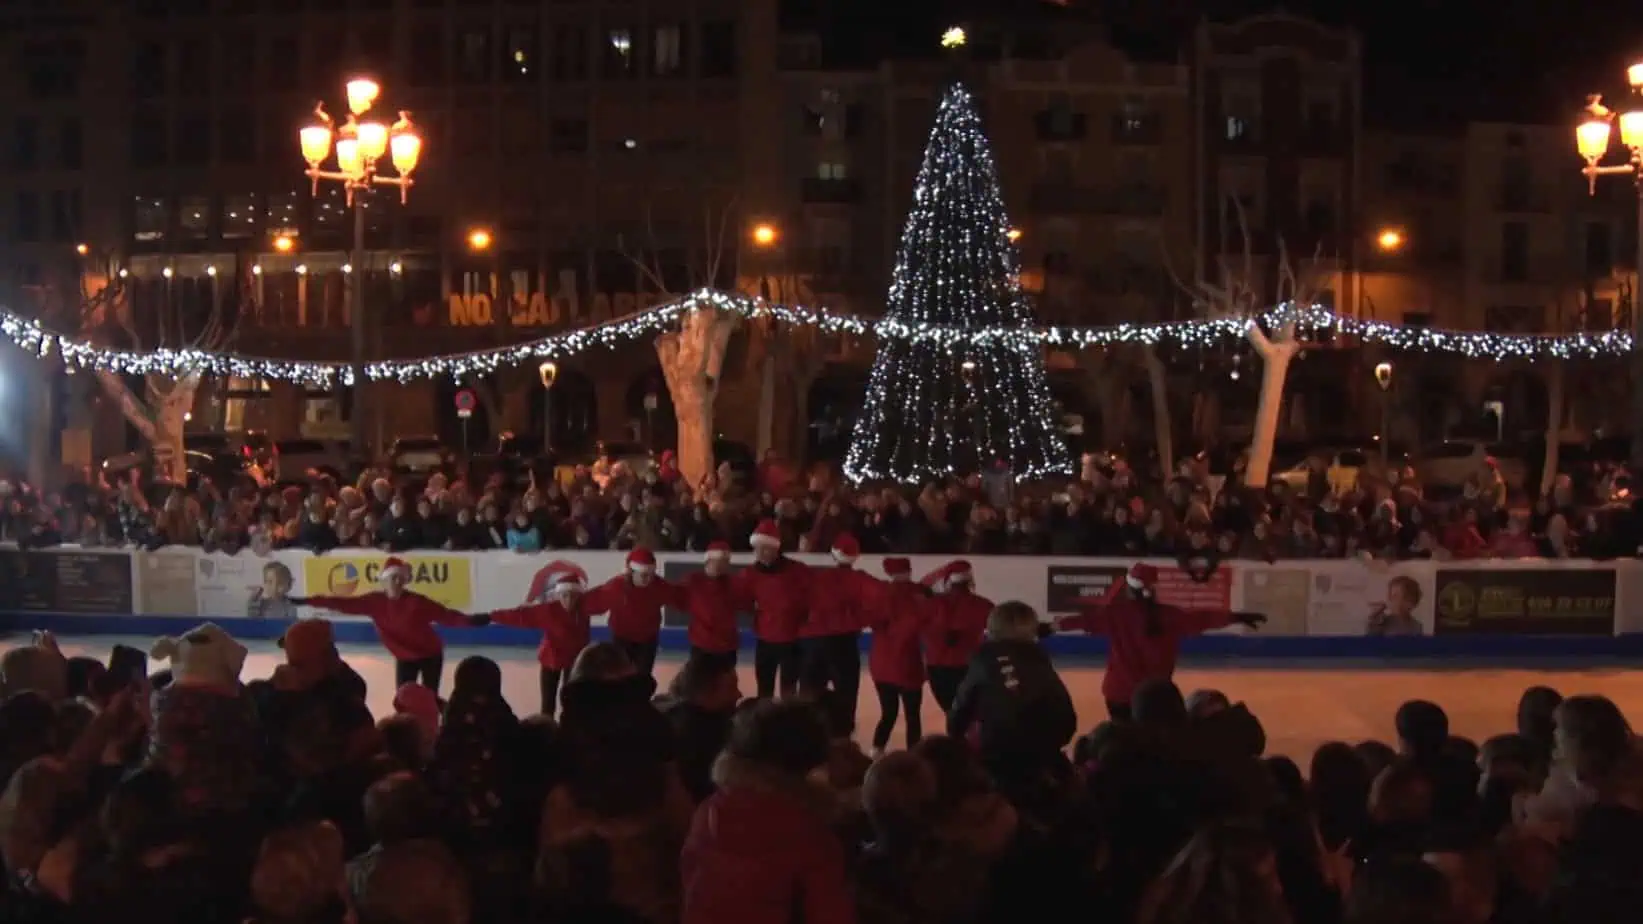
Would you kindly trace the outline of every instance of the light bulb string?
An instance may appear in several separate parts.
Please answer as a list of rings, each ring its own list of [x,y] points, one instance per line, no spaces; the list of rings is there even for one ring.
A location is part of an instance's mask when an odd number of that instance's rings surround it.
[[[501,367],[569,356],[595,346],[610,346],[665,329],[685,313],[704,308],[728,311],[747,317],[767,315],[783,323],[817,327],[825,331],[889,340],[924,341],[950,348],[959,346],[1035,349],[1046,346],[1084,348],[1134,344],[1198,347],[1247,336],[1251,323],[1273,328],[1293,321],[1300,333],[1350,336],[1403,349],[1453,353],[1499,359],[1592,358],[1630,353],[1634,339],[1629,331],[1614,330],[1560,334],[1510,334],[1407,326],[1341,315],[1327,306],[1280,305],[1258,318],[1228,317],[1093,326],[979,327],[904,321],[896,317],[868,318],[824,308],[771,303],[759,298],[713,290],[702,290],[669,303],[584,327],[504,347],[402,360],[374,361],[363,368],[369,381],[409,380],[492,371]],[[345,362],[296,360],[226,352],[172,348],[145,350],[112,349],[48,330],[33,320],[0,310],[0,332],[23,350],[42,356],[58,353],[64,361],[82,368],[180,375],[198,372],[272,378],[323,385],[353,384],[353,368]]]

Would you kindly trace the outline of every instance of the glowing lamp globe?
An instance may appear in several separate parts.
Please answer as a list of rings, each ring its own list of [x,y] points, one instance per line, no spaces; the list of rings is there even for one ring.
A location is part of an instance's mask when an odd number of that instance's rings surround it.
[[[389,141],[392,163],[401,176],[408,176],[416,169],[420,156],[422,141],[414,131],[403,129],[393,133]]]
[[[387,126],[380,122],[368,121],[359,124],[357,128],[357,136],[362,157],[368,162],[373,162],[379,159],[388,151],[389,135]]]
[[[1619,124],[1621,143],[1628,148],[1635,150],[1643,147],[1643,111],[1628,111],[1619,116]]]
[[[1596,161],[1605,154],[1609,146],[1611,131],[1610,123],[1604,119],[1594,118],[1583,122],[1577,128],[1577,150],[1582,157],[1589,161]]]
[[[332,132],[330,128],[322,124],[311,124],[301,129],[299,138],[303,157],[312,168],[317,168],[331,152]]]
[[[377,99],[380,93],[380,86],[373,80],[366,78],[356,78],[346,83],[346,93],[349,109],[355,116],[362,115],[370,109]]]
[[[341,172],[350,176],[361,176],[364,172],[364,163],[359,140],[355,138],[339,138],[335,144],[338,167]]]

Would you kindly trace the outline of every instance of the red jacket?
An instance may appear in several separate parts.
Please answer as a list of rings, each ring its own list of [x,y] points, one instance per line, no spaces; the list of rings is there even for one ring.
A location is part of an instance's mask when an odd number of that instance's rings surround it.
[[[869,672],[873,681],[912,690],[920,689],[925,680],[925,666],[920,646],[921,638],[927,624],[930,601],[926,588],[912,581],[898,581],[881,585],[868,611],[869,624],[872,630],[869,658]]]
[[[1154,604],[1162,630],[1157,636],[1148,634],[1143,602],[1126,595],[1103,601],[1081,601],[1081,613],[1062,622],[1063,627],[1106,636],[1109,644],[1106,672],[1102,684],[1103,698],[1116,703],[1130,703],[1136,688],[1146,680],[1171,678],[1176,665],[1180,643],[1184,638],[1228,625],[1233,617],[1230,612],[1187,610],[1161,603]]]
[[[384,645],[395,659],[405,661],[423,660],[443,654],[443,642],[433,625],[468,626],[468,616],[416,592],[407,590],[393,600],[380,590],[353,597],[325,596],[307,597],[308,605],[344,614],[369,618],[373,623]]]
[[[804,782],[781,779],[730,758],[722,758],[714,773],[721,788],[698,807],[680,857],[683,894],[680,924],[853,924],[855,916],[843,844],[830,827],[829,807],[824,794],[809,792]]]
[[[994,606],[993,602],[966,589],[951,589],[929,599],[924,635],[924,649],[927,662],[932,667],[965,667],[984,641],[987,620]]]
[[[847,565],[834,568],[816,568],[811,570],[810,595],[807,617],[799,632],[800,638],[814,638],[858,633],[867,625],[866,609],[881,583],[874,577]]]
[[[657,642],[662,621],[662,607],[683,605],[683,596],[677,587],[654,575],[651,582],[643,588],[634,584],[626,574],[613,577],[592,591],[600,595],[599,600],[608,610],[608,622],[613,639],[626,642],[648,644]]]
[[[559,601],[544,602],[491,612],[490,617],[496,624],[541,630],[544,636],[537,651],[540,666],[553,671],[570,670],[578,656],[591,642],[591,616],[609,609],[605,587],[601,586],[583,594],[574,610],[568,609]]]
[[[727,575],[715,578],[703,572],[693,572],[686,577],[681,587],[684,608],[689,614],[688,639],[691,646],[711,653],[726,653],[735,651],[739,646],[739,631],[737,602],[734,595],[733,576]]]
[[[739,608],[752,608],[755,613],[755,635],[759,640],[772,643],[790,643],[797,640],[808,610],[812,569],[803,563],[783,556],[769,569],[755,564],[738,571],[732,579]]]

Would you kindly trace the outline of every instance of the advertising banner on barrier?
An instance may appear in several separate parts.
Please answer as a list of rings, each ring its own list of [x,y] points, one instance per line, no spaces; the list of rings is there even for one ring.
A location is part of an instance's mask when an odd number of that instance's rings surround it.
[[[135,570],[136,612],[147,615],[193,615],[197,613],[196,562],[202,556],[193,550],[168,548],[154,551],[141,551],[132,554]]]
[[[365,554],[331,554],[306,558],[304,562],[304,596],[359,596],[377,589],[381,566],[389,556],[385,553]],[[406,553],[398,556],[411,568],[411,589],[456,610],[474,611],[473,561],[469,556],[451,554],[437,555]]]
[[[134,613],[132,559],[125,551],[94,552],[88,551],[25,551],[0,549],[0,609],[16,611],[85,614]]]
[[[1245,580],[1244,608],[1269,614],[1269,633],[1330,636],[1400,636],[1433,634],[1433,572],[1428,564],[1419,562],[1391,564],[1380,562],[1325,561],[1253,567]],[[1304,621],[1296,626],[1288,610],[1299,602],[1304,608]],[[1280,587],[1262,586],[1257,576],[1263,571],[1272,576],[1268,582]],[[1305,575],[1304,588],[1298,585],[1295,574]],[[1280,630],[1279,615],[1273,608],[1286,613]]]
[[[1123,579],[1129,566],[1070,564],[1055,563],[1044,567],[1042,582],[1044,597],[1039,609],[1050,614],[1060,615],[1075,613],[1078,598],[1103,596],[1114,582]],[[1205,574],[1194,574],[1176,565],[1159,565],[1157,596],[1161,602],[1186,609],[1225,610],[1231,608],[1232,570],[1225,566],[1217,567]]]
[[[1437,571],[1437,633],[1442,634],[1474,634],[1611,635],[1615,633],[1615,572],[1607,568],[1481,568],[1444,568]]]

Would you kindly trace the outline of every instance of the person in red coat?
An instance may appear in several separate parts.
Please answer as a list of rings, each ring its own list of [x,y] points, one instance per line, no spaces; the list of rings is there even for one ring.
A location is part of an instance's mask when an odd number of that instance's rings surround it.
[[[585,587],[585,571],[569,563],[557,562],[543,569],[541,585],[542,594],[518,607],[491,612],[488,616],[495,624],[541,630],[543,637],[538,649],[539,685],[543,715],[554,716],[563,677],[574,664],[576,658],[590,644],[592,615],[610,609],[603,598],[609,593],[600,587],[588,592]]]
[[[969,562],[958,559],[926,576],[922,581],[935,594],[930,600],[923,638],[931,692],[945,714],[950,712],[955,696],[968,670],[969,662],[985,640],[987,621],[994,605],[992,601],[975,593],[973,589],[973,570]]]
[[[799,631],[804,664],[800,687],[807,694],[820,697],[831,690],[838,713],[836,731],[853,730],[858,703],[861,671],[860,642],[866,619],[866,609],[880,591],[881,582],[865,572],[855,569],[854,564],[860,553],[859,543],[850,533],[840,533],[834,540],[831,552],[836,568],[814,570],[807,619]]]
[[[752,608],[755,615],[755,670],[757,694],[761,699],[773,696],[779,687],[784,698],[797,692],[802,659],[798,643],[799,631],[806,618],[810,598],[811,568],[782,554],[780,532],[774,520],[766,519],[759,522],[750,540],[755,556],[753,565],[738,572],[732,581],[739,609]]]
[[[1180,645],[1185,638],[1237,622],[1254,629],[1265,623],[1264,614],[1217,611],[1186,610],[1156,601],[1157,568],[1151,565],[1139,562],[1130,568],[1122,586],[1101,598],[1088,598],[1078,601],[1081,613],[1057,620],[1057,629],[1080,629],[1088,633],[1107,636],[1109,649],[1102,690],[1111,717],[1125,721],[1131,717],[1131,702],[1135,689],[1148,680],[1171,678],[1177,662]]]
[[[412,573],[408,563],[397,557],[389,557],[376,576],[383,589],[354,597],[332,596],[291,597],[289,602],[344,614],[370,618],[384,646],[395,659],[396,687],[416,681],[437,692],[440,685],[443,662],[443,641],[433,626],[483,626],[489,621],[483,616],[469,616],[409,589]]]
[[[906,558],[885,558],[883,565],[890,582],[884,585],[868,610],[868,625],[873,629],[869,656],[869,671],[878,695],[881,717],[873,733],[874,756],[881,755],[887,745],[901,709],[905,708],[907,747],[915,746],[922,736],[921,710],[925,671],[920,644],[925,627],[929,600],[927,589],[911,580],[911,564]]]
[[[690,573],[681,583],[682,606],[689,615],[688,635],[691,660],[735,668],[739,643],[738,609],[730,572],[730,548],[727,542],[715,541],[708,546],[704,556],[704,571]]]
[[[626,555],[626,573],[615,576],[599,587],[597,601],[609,607],[608,623],[613,639],[643,675],[652,676],[657,652],[663,607],[673,605],[683,605],[684,599],[679,589],[656,574],[656,560],[651,550],[637,546]]]

